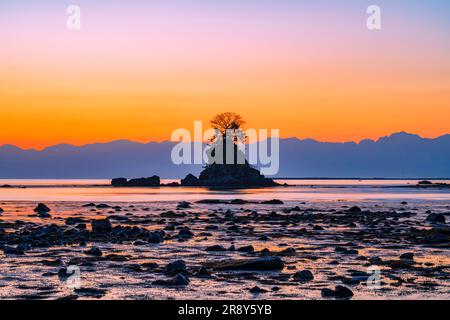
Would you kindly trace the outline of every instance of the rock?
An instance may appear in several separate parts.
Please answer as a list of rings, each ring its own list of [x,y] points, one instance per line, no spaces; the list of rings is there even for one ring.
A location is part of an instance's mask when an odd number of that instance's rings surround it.
[[[321,293],[322,297],[327,298],[331,297],[335,298],[346,299],[353,297],[353,292],[349,289],[346,287],[342,286],[338,285],[340,286],[336,286],[334,290],[326,288],[322,289]]]
[[[242,252],[253,252],[255,251],[253,246],[251,245],[247,245],[249,246],[244,246],[237,249],[237,251]]]
[[[189,229],[185,227],[185,228],[180,229],[178,234],[178,238],[184,239],[188,239],[193,237],[194,236],[193,232],[189,230]]]
[[[24,251],[19,248],[5,245],[2,249],[5,255],[23,255],[25,254]]]
[[[188,285],[190,281],[188,277],[185,275],[181,273],[179,273],[175,275],[172,280],[172,284],[178,286],[184,286]]]
[[[84,220],[80,218],[70,217],[66,219],[65,224],[68,225],[73,225],[82,223],[86,222]]]
[[[0,206],[0,214],[4,212],[4,211]]]
[[[405,201],[401,202],[402,205],[406,205],[409,204]]]
[[[214,246],[210,246],[205,249],[207,251],[227,251],[227,249],[220,245],[212,245]]]
[[[353,292],[348,288],[343,286],[336,286],[335,289],[335,296],[338,298],[350,298],[353,296]]]
[[[95,207],[96,206],[95,203],[89,203],[82,205],[82,207]]]
[[[177,208],[182,209],[186,209],[191,208],[191,203],[190,203],[186,201],[181,201],[183,202],[178,203]]]
[[[154,231],[149,234],[148,241],[150,243],[160,243],[164,241],[164,237],[165,235],[164,231]]]
[[[315,278],[310,270],[303,270],[297,272],[293,275],[293,279],[296,281],[304,281],[304,282],[313,280]]]
[[[166,266],[164,269],[164,273],[168,275],[172,275],[173,276],[180,273],[185,274],[187,274],[187,271],[185,262],[182,260],[177,260],[166,265]]]
[[[357,206],[355,206],[351,207],[349,210],[348,208],[348,212],[355,213],[359,213],[363,211]]]
[[[284,204],[284,202],[280,200],[276,199],[272,199],[274,200],[269,200],[261,202],[261,204],[270,205],[280,205]]]
[[[102,256],[103,254],[101,250],[97,247],[93,247],[88,250],[84,252],[85,254],[95,256]]]
[[[268,290],[263,289],[259,288],[261,287],[256,286],[248,290],[252,293],[257,294],[268,292],[266,291]]]
[[[414,253],[410,252],[409,252],[402,254],[400,257],[400,259],[409,260],[414,260]]]
[[[226,260],[210,263],[206,265],[209,266],[213,269],[220,270],[247,270],[260,271],[281,270],[284,268],[284,264],[282,260],[278,257],[260,257],[262,258],[248,259],[230,260]]]
[[[112,186],[117,187],[157,187],[161,185],[160,182],[160,177],[159,177],[155,175],[154,176],[145,178],[139,178],[127,180],[126,178],[118,178],[112,179],[111,184]]]
[[[92,220],[91,224],[92,228],[93,231],[100,232],[109,232],[112,230],[112,226],[110,220],[108,219],[100,219],[98,220]]]
[[[446,219],[444,215],[442,214],[432,213],[427,216],[426,221],[434,223],[446,223]]]
[[[80,288],[78,289],[74,289],[74,292],[80,295],[98,298],[100,298],[106,294],[108,290],[104,289],[92,288]]]
[[[110,208],[111,206],[107,204],[102,203],[95,206],[97,207],[95,208],[102,209]]]
[[[40,214],[41,213],[47,213],[51,211],[51,209],[46,205],[42,203],[39,203],[35,209],[33,210],[36,212]]]
[[[256,169],[252,167],[247,163],[243,164],[209,164],[200,174],[198,181],[198,186],[224,188],[257,187],[269,187],[278,185],[271,179],[266,178]]]
[[[199,181],[198,178],[191,174],[189,174],[183,179],[181,179],[181,185],[184,186],[197,186],[199,185]]]

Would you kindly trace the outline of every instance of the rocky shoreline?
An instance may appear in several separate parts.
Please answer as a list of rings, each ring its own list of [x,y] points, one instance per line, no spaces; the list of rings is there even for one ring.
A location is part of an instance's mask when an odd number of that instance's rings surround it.
[[[298,298],[305,295],[311,298],[349,299],[354,296],[362,298],[369,292],[366,283],[371,274],[368,270],[372,267],[380,268],[382,275],[381,289],[369,293],[401,295],[406,291],[427,292],[439,291],[438,297],[442,297],[450,285],[450,260],[436,261],[430,258],[437,254],[447,256],[450,248],[449,207],[439,208],[434,212],[400,203],[395,210],[374,206],[370,210],[359,206],[349,206],[333,203],[332,207],[309,206],[301,202],[288,203],[275,199],[270,201],[220,200],[207,199],[192,203],[184,201],[178,203],[154,204],[81,203],[29,204],[2,203],[0,211],[0,247],[2,251],[2,270],[8,270],[0,281],[0,296],[5,293],[4,288],[17,293],[16,298],[23,298],[23,283],[9,282],[7,273],[27,261],[29,268],[27,276],[35,282],[46,280],[51,284],[52,293],[40,290],[40,285],[28,289],[28,298],[120,298],[124,287],[133,286],[139,300],[148,290],[163,300],[169,288],[177,288],[181,297],[195,297],[210,289],[213,298],[220,296],[221,289],[227,291],[223,296],[238,294],[244,287],[250,298]],[[99,279],[87,281],[88,285],[74,290],[64,288],[64,281],[69,275],[66,269],[71,265],[80,266],[83,276],[88,278],[98,273],[114,274],[113,281],[107,286]],[[23,212],[19,219],[16,212]]]

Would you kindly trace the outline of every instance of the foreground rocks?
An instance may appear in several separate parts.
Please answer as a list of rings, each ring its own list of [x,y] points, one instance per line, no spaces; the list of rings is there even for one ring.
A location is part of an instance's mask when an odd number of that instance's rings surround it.
[[[155,175],[155,176],[145,178],[141,178],[131,179],[129,180],[125,178],[118,178],[112,179],[111,184],[112,186],[117,187],[158,187],[161,185],[160,181],[160,177],[159,177]]]

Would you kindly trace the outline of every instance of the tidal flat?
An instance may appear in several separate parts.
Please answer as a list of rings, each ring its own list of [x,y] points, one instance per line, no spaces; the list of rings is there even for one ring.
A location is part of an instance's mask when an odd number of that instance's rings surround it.
[[[153,201],[109,201],[105,202],[67,201],[46,201],[39,206],[37,201],[0,201],[0,299],[326,299],[450,299],[450,285],[450,202],[444,199],[402,201],[395,199],[316,199],[301,200],[292,198],[273,201],[265,196],[259,199],[257,194],[245,200],[237,198],[219,199],[206,198]],[[77,282],[73,282],[74,268],[79,271]]]

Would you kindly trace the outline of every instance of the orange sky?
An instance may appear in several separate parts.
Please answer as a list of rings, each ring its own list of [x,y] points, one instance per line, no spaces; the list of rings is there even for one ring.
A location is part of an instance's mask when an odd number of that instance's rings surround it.
[[[82,32],[69,32],[59,25],[61,17],[50,11],[46,20],[29,13],[23,17],[19,11],[12,15],[0,33],[6,46],[0,58],[0,96],[1,126],[0,145],[8,143],[24,147],[40,148],[57,143],[81,144],[126,139],[146,142],[168,140],[174,128],[192,129],[194,119],[208,121],[215,113],[229,111],[241,113],[251,128],[279,129],[282,137],[312,138],[324,141],[358,141],[365,138],[376,138],[402,130],[432,138],[449,132],[450,106],[450,73],[448,29],[431,22],[431,16],[421,20],[413,27],[402,22],[405,17],[399,17],[376,34],[364,28],[364,16],[355,18],[352,13],[331,31],[310,17],[305,21],[294,15],[281,19],[277,16],[261,19],[245,12],[231,20],[213,23],[213,19],[197,20],[184,18],[186,23],[179,27],[174,26],[177,17],[154,22],[161,28],[155,28],[143,17],[135,16],[126,24],[111,26],[108,21],[117,18],[114,12],[88,20]],[[30,20],[35,23],[35,28],[26,28]],[[272,23],[269,28],[263,28],[267,19]],[[332,16],[317,18],[323,23]],[[100,14],[92,7],[92,15]],[[157,31],[164,27],[164,34]]]

